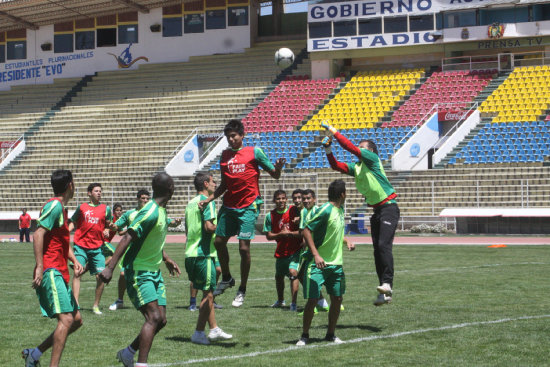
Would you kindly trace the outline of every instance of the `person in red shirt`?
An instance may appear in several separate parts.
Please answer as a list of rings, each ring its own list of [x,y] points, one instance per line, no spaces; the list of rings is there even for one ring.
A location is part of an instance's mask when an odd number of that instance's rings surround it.
[[[275,252],[276,264],[275,279],[278,299],[271,307],[278,308],[285,305],[284,296],[284,279],[287,275],[290,280],[292,302],[290,306],[290,311],[297,311],[297,307],[296,303],[299,283],[298,278],[298,268],[300,260],[300,251],[302,247],[302,237],[299,230],[299,224],[294,219],[300,216],[299,210],[295,205],[287,206],[287,198],[285,190],[275,190],[273,197],[275,208],[265,217],[263,230],[266,234],[267,240],[275,240],[277,244]]]
[[[228,122],[224,128],[224,132],[230,148],[223,151],[220,161],[221,181],[215,192],[206,199],[198,203],[200,209],[223,194],[223,204],[218,214],[215,243],[222,272],[222,281],[217,284],[214,296],[221,294],[228,288],[232,287],[235,283],[229,268],[229,254],[226,246],[229,238],[236,235],[239,240],[239,250],[241,258],[241,283],[232,304],[235,308],[243,305],[251,262],[250,253],[250,241],[255,237],[255,224],[263,201],[260,195],[259,186],[260,166],[274,179],[279,179],[286,160],[282,158],[277,159],[276,164],[272,163],[261,148],[249,146],[243,147],[244,131],[244,126],[240,120],[233,119]]]
[[[74,185],[71,171],[65,170],[57,170],[51,174],[51,183],[55,196],[47,202],[41,210],[33,240],[35,259],[36,263],[33,277],[32,286],[36,291],[43,315],[53,318],[57,318],[58,322],[55,330],[37,347],[22,350],[22,356],[25,361],[25,366],[31,367],[40,365],[39,359],[46,350],[52,348],[50,366],[58,366],[68,335],[77,330],[82,324],[82,320],[78,305],[69,286],[70,277],[66,260],[71,260],[74,264],[74,274],[79,274],[84,270],[77,261],[70,245],[70,235],[66,205],[74,194]]]
[[[23,238],[25,237],[26,242],[30,242],[30,232],[31,218],[29,214],[27,212],[26,208],[22,208],[22,214],[19,218],[20,243],[21,242],[23,242]]]
[[[102,192],[101,184],[97,183],[93,183],[88,186],[88,195],[90,199],[90,203],[82,203],[74,213],[70,220],[71,224],[70,229],[76,228],[74,236],[74,250],[75,256],[79,263],[85,268],[90,271],[90,274],[96,276],[96,287],[94,304],[92,309],[94,313],[98,315],[102,314],[99,308],[99,304],[104,287],[104,283],[99,279],[98,274],[105,269],[105,257],[102,252],[101,248],[104,243],[104,230],[108,228],[112,218],[111,209],[104,204],[100,203]],[[73,276],[73,286],[75,297],[78,303],[80,290],[81,274]]]

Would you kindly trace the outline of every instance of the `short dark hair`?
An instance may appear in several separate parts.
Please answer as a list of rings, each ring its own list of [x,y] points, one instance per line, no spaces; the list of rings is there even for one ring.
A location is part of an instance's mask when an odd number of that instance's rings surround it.
[[[376,143],[372,140],[368,139],[369,140],[362,140],[361,139],[360,144],[365,142],[366,143],[367,143],[368,148],[374,152],[374,153],[378,155],[379,154],[378,151]]]
[[[149,191],[146,189],[140,189],[139,191],[138,189],[137,195],[137,199],[140,199],[142,195],[146,195],[150,197],[151,196]]]
[[[194,184],[196,191],[201,191],[205,190],[205,186],[204,183],[205,182],[209,181],[212,176],[212,174],[203,172],[198,172],[194,179]]]
[[[169,194],[170,190],[170,186],[173,185],[173,181],[172,177],[168,174],[164,172],[160,172],[155,175],[152,180],[153,197],[162,197]]]
[[[291,197],[292,195],[292,197],[297,194],[303,195],[304,194],[304,190],[300,189],[295,189],[292,193]]]
[[[60,169],[53,172],[51,176],[51,185],[53,189],[55,195],[59,195],[65,193],[67,190],[69,185],[73,180],[72,172],[69,170]]]
[[[314,198],[316,198],[316,195],[314,190],[310,189],[307,189],[303,190],[303,195],[309,195],[309,194]]]
[[[276,199],[279,195],[284,194],[286,197],[286,191],[282,189],[279,189],[275,191],[273,195],[273,201],[274,203]]]
[[[340,199],[341,195],[341,194],[346,192],[346,186],[344,181],[342,180],[334,180],[329,186],[328,191],[328,195],[329,201],[336,201]]]
[[[88,192],[92,192],[95,187],[99,187],[102,188],[101,184],[99,183],[91,183],[88,187]]]
[[[241,120],[236,119],[232,119],[225,125],[224,130],[224,135],[227,136],[232,132],[235,132],[240,135],[244,135],[244,126],[241,121]]]
[[[114,212],[117,208],[121,208],[122,210],[122,205],[119,203],[115,203],[113,206],[113,210]]]

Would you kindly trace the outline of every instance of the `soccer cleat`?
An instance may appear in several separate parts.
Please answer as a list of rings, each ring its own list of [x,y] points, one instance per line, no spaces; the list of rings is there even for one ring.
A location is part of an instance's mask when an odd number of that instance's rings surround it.
[[[280,308],[286,305],[286,302],[284,300],[282,301],[277,300],[274,304],[271,305],[271,308]]]
[[[232,303],[232,306],[235,307],[241,307],[244,302],[245,293],[238,291]]]
[[[191,342],[195,344],[205,345],[209,345],[210,343],[204,331],[195,331],[191,338]]]
[[[335,344],[341,344],[344,342],[341,339],[336,336],[328,337],[330,336],[325,336],[325,341],[331,342]]]
[[[94,306],[92,309],[93,313],[96,315],[102,315],[102,313],[99,308],[98,306]]]
[[[379,294],[375,301],[372,303],[376,306],[382,306],[382,305],[391,303],[392,299],[392,297],[384,294]]]
[[[225,290],[234,286],[235,285],[235,281],[234,278],[232,278],[228,281],[220,281],[216,287],[216,289],[213,293],[213,296],[216,296],[224,293]]]
[[[316,308],[319,311],[329,311],[329,305],[325,298],[321,298],[320,300],[319,298]]]
[[[22,352],[22,357],[25,361],[25,367],[38,367],[40,366],[40,362],[38,360],[34,360],[34,359],[31,354],[33,350],[32,348],[28,349],[24,349]]]
[[[218,304],[215,302],[213,302],[214,308],[215,309],[223,309],[223,306]]]
[[[301,337],[296,344],[296,346],[305,346],[308,342],[308,338],[302,337]]]
[[[317,305],[314,309],[314,314],[317,314],[318,312]],[[303,316],[304,312],[305,311],[302,311],[296,315],[300,316]]]
[[[290,311],[295,312],[297,311],[297,305],[295,303],[291,303],[290,307]]]
[[[197,311],[197,307],[196,304],[191,304],[188,308],[188,310],[193,312],[196,311]]]
[[[389,283],[383,283],[383,284],[377,287],[377,291],[381,294],[384,294],[388,296],[392,296],[392,289]]]
[[[227,340],[232,339],[232,335],[224,332],[221,328],[217,327],[215,328],[210,330],[208,337],[211,341],[222,340]]]
[[[344,311],[345,309],[343,304],[341,304],[340,309],[340,311]]]
[[[134,367],[134,363],[133,354],[131,358],[128,357],[130,356],[125,355],[124,350],[124,349],[118,351],[116,357],[118,361],[122,363],[125,367]]]
[[[116,300],[114,303],[109,306],[109,310],[113,311],[124,308],[123,301],[119,300]]]

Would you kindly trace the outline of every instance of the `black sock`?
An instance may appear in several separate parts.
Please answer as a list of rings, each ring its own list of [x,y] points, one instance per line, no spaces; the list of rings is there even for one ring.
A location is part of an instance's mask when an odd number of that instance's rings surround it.
[[[309,333],[302,333],[302,336],[300,337],[304,338],[309,339]]]
[[[242,287],[244,286],[239,286],[238,292],[239,291],[243,293],[243,294],[246,293],[246,286]]]
[[[326,340],[330,340],[334,339],[335,335],[330,333],[327,333],[325,337]]]

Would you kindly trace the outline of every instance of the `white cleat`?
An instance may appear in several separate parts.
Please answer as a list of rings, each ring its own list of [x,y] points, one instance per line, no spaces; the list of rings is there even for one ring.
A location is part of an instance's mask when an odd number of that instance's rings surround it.
[[[124,306],[123,301],[120,301],[118,300],[109,306],[109,310],[114,311],[124,308]]]
[[[232,303],[232,306],[235,307],[241,307],[244,302],[245,293],[238,291]]]
[[[271,308],[280,308],[286,305],[286,302],[284,300],[282,301],[277,300],[274,304],[271,305]]]
[[[218,328],[212,329],[210,331],[208,337],[211,341],[222,340],[227,340],[232,339],[233,335],[224,332],[221,328],[217,327]]]
[[[210,343],[204,331],[195,331],[191,338],[191,342],[196,344],[205,345],[209,345]]]
[[[381,306],[385,304],[388,304],[392,302],[392,297],[384,294],[379,294],[378,296],[373,303],[376,306]]]
[[[383,283],[383,284],[377,287],[377,291],[381,294],[384,294],[388,296],[392,296],[392,289],[389,283]]]
[[[308,342],[308,338],[302,337],[301,337],[296,344],[296,346],[305,346]]]

